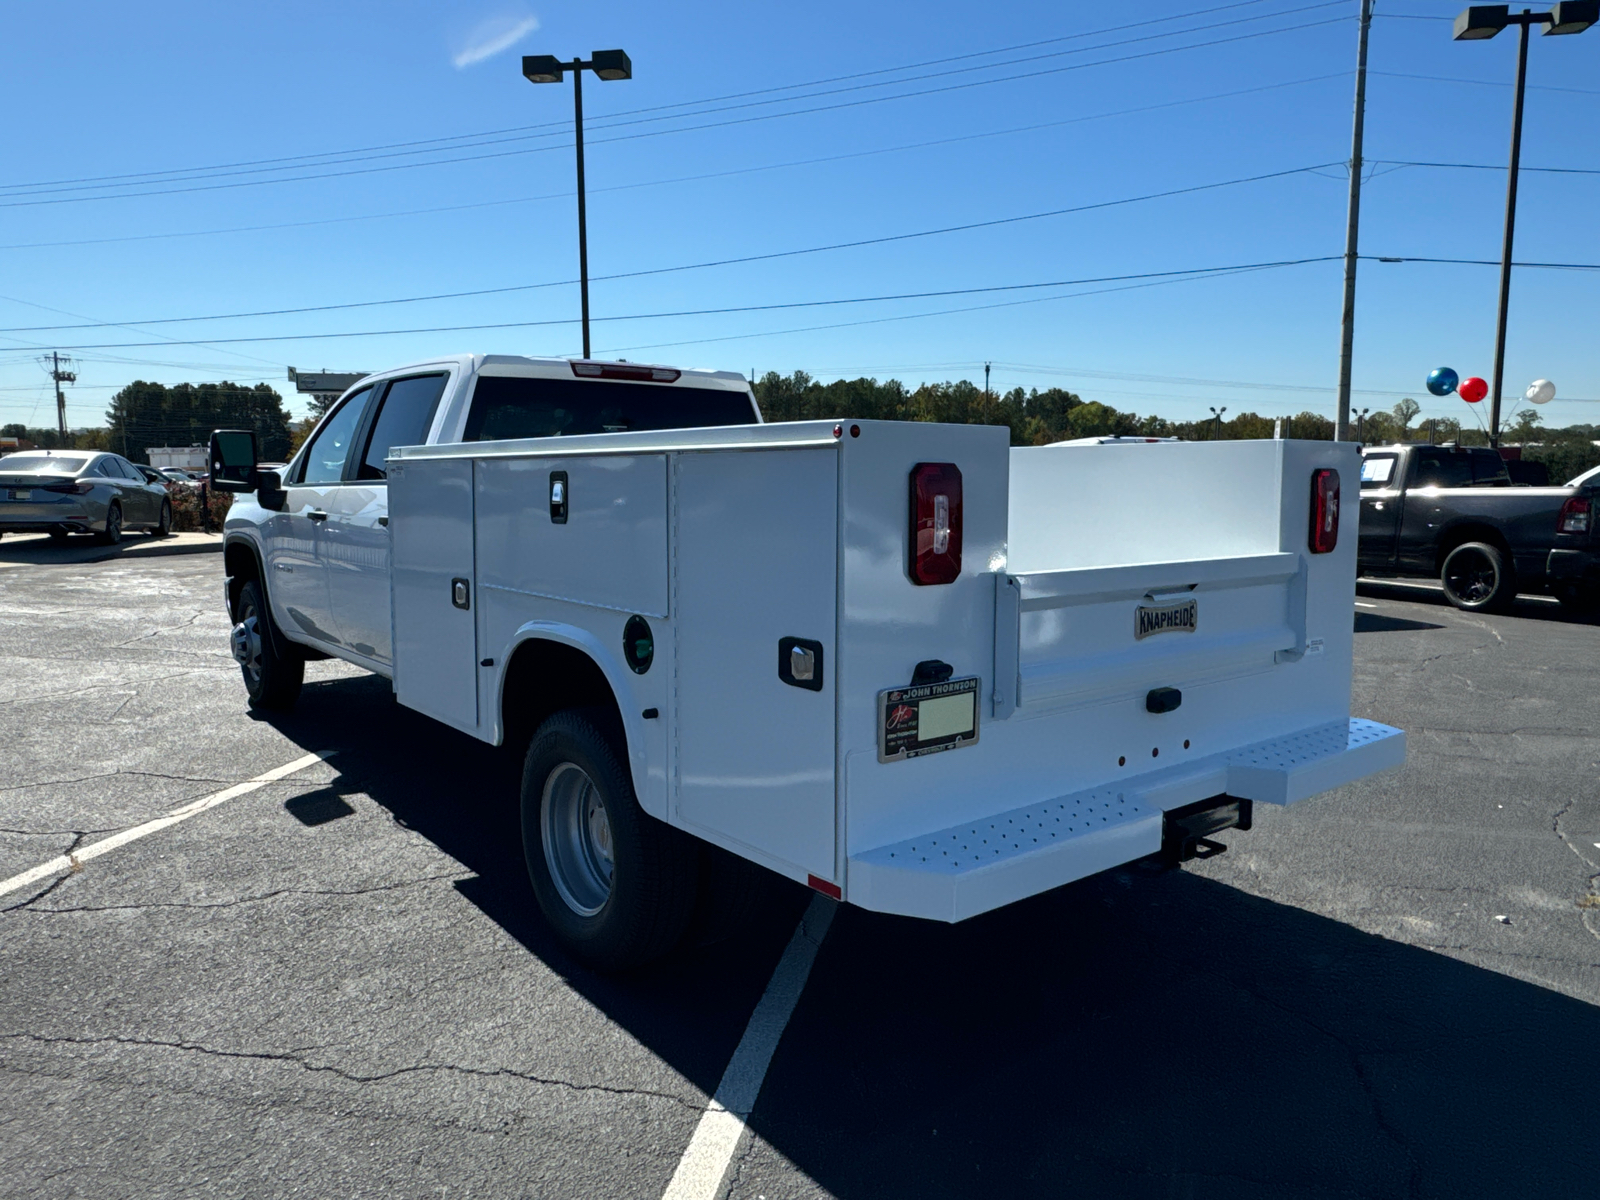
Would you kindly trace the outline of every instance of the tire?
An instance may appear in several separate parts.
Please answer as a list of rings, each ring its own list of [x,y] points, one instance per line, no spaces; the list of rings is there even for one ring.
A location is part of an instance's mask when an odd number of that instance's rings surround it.
[[[118,545],[123,539],[121,506],[113,502],[108,507],[104,531],[97,536],[97,540],[106,545]]]
[[[1489,543],[1468,542],[1454,548],[1446,557],[1441,568],[1440,576],[1446,596],[1455,607],[1464,611],[1505,613],[1511,609],[1516,595],[1516,584],[1514,572],[1502,551]]]
[[[662,957],[680,942],[695,902],[699,857],[689,837],[645,813],[638,805],[628,770],[615,742],[602,731],[611,723],[597,710],[569,710],[552,715],[536,732],[526,755],[521,787],[522,831],[525,860],[538,905],[560,942],[576,957],[600,971],[615,972],[631,970]]]
[[[165,538],[170,534],[173,518],[170,500],[163,499],[161,508],[159,523],[150,530],[151,536],[158,538]]]
[[[276,628],[259,582],[250,579],[242,587],[236,609],[237,622],[232,633],[233,653],[239,663],[251,708],[286,711],[294,705],[302,688],[305,660],[299,649]]]

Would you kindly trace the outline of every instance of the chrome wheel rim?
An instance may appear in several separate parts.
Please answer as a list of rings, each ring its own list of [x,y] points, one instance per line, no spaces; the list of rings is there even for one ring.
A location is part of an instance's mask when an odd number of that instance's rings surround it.
[[[553,768],[544,785],[541,804],[542,843],[551,879],[563,902],[578,916],[591,917],[599,913],[611,896],[614,866],[612,831],[607,810],[598,788],[584,770],[573,762],[564,762]]]
[[[233,628],[230,641],[232,653],[250,682],[259,682],[261,675],[261,639],[258,620],[253,608],[246,608],[242,614],[244,619]]]
[[[1484,602],[1492,595],[1498,582],[1495,567],[1488,557],[1480,552],[1474,551],[1468,554],[1455,556],[1446,575],[1446,581],[1453,593],[1468,603],[1476,604]]]

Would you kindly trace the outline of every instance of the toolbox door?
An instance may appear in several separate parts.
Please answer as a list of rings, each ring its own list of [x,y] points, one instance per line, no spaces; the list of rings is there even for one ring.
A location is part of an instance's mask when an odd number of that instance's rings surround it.
[[[393,676],[400,703],[475,736],[479,731],[477,688],[478,665],[475,610],[478,605],[474,564],[474,463],[469,459],[391,461],[388,479],[392,572]]]
[[[835,728],[837,532],[837,451],[825,449],[680,454],[674,457],[674,568],[676,821],[735,851],[755,850],[746,856],[831,880],[835,874]]]

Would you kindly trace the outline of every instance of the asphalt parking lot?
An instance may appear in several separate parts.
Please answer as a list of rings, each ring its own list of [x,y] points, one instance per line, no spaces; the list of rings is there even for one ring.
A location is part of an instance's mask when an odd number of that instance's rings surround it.
[[[0,880],[317,753],[326,758],[0,898],[0,1194],[8,1196],[662,1197],[807,901],[801,890],[774,886],[742,938],[699,947],[640,977],[602,979],[568,960],[541,928],[519,858],[513,759],[394,705],[384,682],[338,663],[312,663],[301,705],[288,717],[253,717],[227,652],[218,555],[23,563],[0,572]],[[1119,870],[951,928],[841,908],[829,927],[723,1188],[732,1198],[1123,1195],[1128,1197],[1555,1196],[1588,1193],[1597,1172],[1594,1091],[1600,1075],[1600,626],[1533,599],[1505,617],[1459,614],[1427,589],[1364,585],[1357,600],[1355,712],[1409,730],[1408,766],[1287,810],[1263,810],[1225,855],[1172,872]]]

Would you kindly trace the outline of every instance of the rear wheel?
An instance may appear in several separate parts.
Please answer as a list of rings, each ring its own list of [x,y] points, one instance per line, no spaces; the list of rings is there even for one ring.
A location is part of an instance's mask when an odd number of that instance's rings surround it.
[[[1441,569],[1441,581],[1447,597],[1454,606],[1465,611],[1490,612],[1510,611],[1516,595],[1516,583],[1510,564],[1500,549],[1488,543],[1468,542],[1456,547],[1446,557]]]
[[[122,512],[119,504],[113,503],[108,508],[105,523],[105,527],[98,540],[107,545],[115,545],[120,543],[123,537],[122,526]]]
[[[526,756],[521,789],[522,833],[526,865],[539,906],[560,941],[577,957],[600,970],[620,971],[643,965],[669,952],[680,941],[695,901],[698,857],[687,836],[645,813],[638,805],[622,754],[604,730],[609,723],[596,710],[571,710],[553,715],[537,730]]]
[[[240,667],[251,707],[284,710],[293,706],[302,687],[305,659],[296,645],[288,641],[274,625],[259,582],[251,579],[243,585],[236,608],[238,620],[231,634],[232,652]]]

